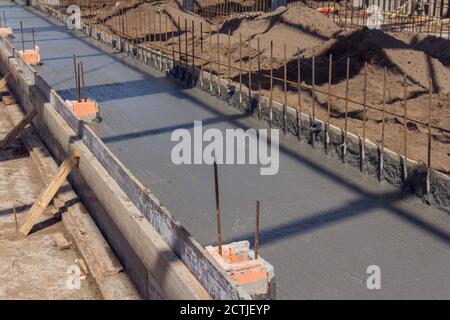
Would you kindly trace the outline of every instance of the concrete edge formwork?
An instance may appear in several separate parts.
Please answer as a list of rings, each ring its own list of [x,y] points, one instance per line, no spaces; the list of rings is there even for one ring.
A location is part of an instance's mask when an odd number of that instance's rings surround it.
[[[284,130],[289,134],[296,136],[302,141],[312,144],[311,127],[322,128],[315,136],[314,145],[316,149],[325,150],[330,156],[340,159],[349,165],[363,169],[362,173],[378,178],[380,181],[389,183],[404,190],[405,192],[414,194],[425,203],[433,206],[450,214],[450,177],[434,169],[430,169],[423,163],[407,158],[385,147],[381,153],[381,146],[367,139],[364,142],[360,136],[349,132],[345,135],[344,130],[331,124],[329,126],[323,121],[317,118],[313,120],[310,115],[299,111],[278,101],[272,100],[272,115],[269,110],[270,99],[264,96],[260,99],[257,91],[249,90],[246,85],[242,83],[242,91],[238,92],[239,83],[233,82],[229,85],[227,80],[210,73],[202,70],[179,61],[173,61],[172,57],[151,48],[142,49],[129,43],[118,37],[97,29],[90,30],[89,26],[84,25],[82,31],[94,39],[114,47],[120,51],[133,56],[141,62],[161,72],[165,73],[167,77],[179,84],[196,87],[226,102],[230,106],[259,119],[267,125]],[[61,15],[59,19],[64,19],[65,15]]]
[[[175,299],[207,299],[211,296],[216,299],[252,299],[233,280],[229,279],[204,249],[170,214],[150,191],[143,186],[111,152],[89,127],[77,118],[66,106],[61,97],[40,77],[34,73],[32,79],[27,79],[15,57],[10,55],[5,47],[5,39],[2,38],[0,52],[0,68],[4,73],[9,72],[13,75],[9,81],[9,85],[27,112],[33,108],[37,108],[39,115],[34,119],[33,124],[46,146],[58,162],[63,160],[72,147],[80,148],[81,153],[78,168],[71,173],[69,180],[119,258],[142,297],[156,299],[164,298]]]

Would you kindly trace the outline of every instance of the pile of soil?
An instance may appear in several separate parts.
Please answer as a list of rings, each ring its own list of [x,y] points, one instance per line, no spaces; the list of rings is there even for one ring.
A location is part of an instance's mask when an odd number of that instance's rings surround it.
[[[269,48],[271,40],[274,45],[274,58],[282,60],[284,56],[283,44],[287,44],[287,58],[292,59],[297,53],[298,49],[301,51],[318,46],[322,43],[340,32],[340,28],[332,21],[317,11],[307,7],[290,7],[292,8],[279,7],[278,9],[270,13],[234,18],[223,23],[220,29],[221,34],[229,31],[234,36],[241,34],[244,40],[260,38],[260,43],[262,48]]]

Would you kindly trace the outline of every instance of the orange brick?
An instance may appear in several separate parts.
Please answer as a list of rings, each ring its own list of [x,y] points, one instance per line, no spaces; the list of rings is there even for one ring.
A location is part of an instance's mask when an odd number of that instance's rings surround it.
[[[97,105],[95,101],[91,100],[86,100],[88,101],[83,101],[79,102],[77,101],[72,103],[72,111],[79,117],[83,117],[93,115],[97,113]]]
[[[30,65],[35,66],[33,65],[38,65],[40,62],[40,55],[38,49],[28,49],[30,50],[20,51],[19,52],[25,62]]]

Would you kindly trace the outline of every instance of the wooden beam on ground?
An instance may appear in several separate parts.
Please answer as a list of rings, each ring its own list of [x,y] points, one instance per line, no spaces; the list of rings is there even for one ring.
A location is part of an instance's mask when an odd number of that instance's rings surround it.
[[[8,72],[1,80],[0,78],[0,89],[6,86],[7,82],[11,76],[12,75]]]
[[[36,109],[34,109],[28,113],[8,134],[0,141],[0,149],[2,149],[9,145],[10,143],[14,141],[14,140],[27,125],[30,124],[33,119],[38,113]]]
[[[79,152],[75,152],[75,153],[67,157],[64,161],[59,168],[57,173],[52,180],[43,191],[32,207],[29,211],[25,223],[20,227],[20,232],[26,236],[30,231],[35,224],[38,219],[43,213],[71,171],[77,164],[80,156]]]

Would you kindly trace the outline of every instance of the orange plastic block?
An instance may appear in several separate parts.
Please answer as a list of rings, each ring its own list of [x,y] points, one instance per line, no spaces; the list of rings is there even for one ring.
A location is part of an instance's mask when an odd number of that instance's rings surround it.
[[[97,112],[97,105],[95,101],[91,100],[84,101],[84,100],[80,102],[76,101],[72,103],[72,110],[78,117],[95,116]]]
[[[317,8],[317,11],[321,13],[330,13],[335,11],[335,8],[333,7],[324,7],[320,8]]]
[[[261,259],[253,259],[253,253],[249,248],[249,241],[241,241],[223,245],[222,246],[222,256],[219,255],[218,251],[218,247],[214,247],[210,246],[205,248],[214,258],[222,268],[226,271],[230,278],[234,279],[239,285],[243,286],[252,283],[264,283],[264,287],[265,289],[268,282],[268,272],[266,267]]]
[[[268,274],[267,269],[263,266],[261,262],[254,259],[251,264],[245,265],[241,265],[238,270],[235,270],[230,276],[235,279],[238,284],[242,286],[251,283],[255,283],[261,281],[266,282]]]
[[[38,65],[40,62],[40,55],[38,49],[27,49],[29,50],[21,51],[20,52],[20,53],[23,59],[27,64],[32,65]]]
[[[3,36],[11,37],[13,36],[13,32],[11,28],[9,27],[4,27],[0,28],[0,35],[5,35]]]

